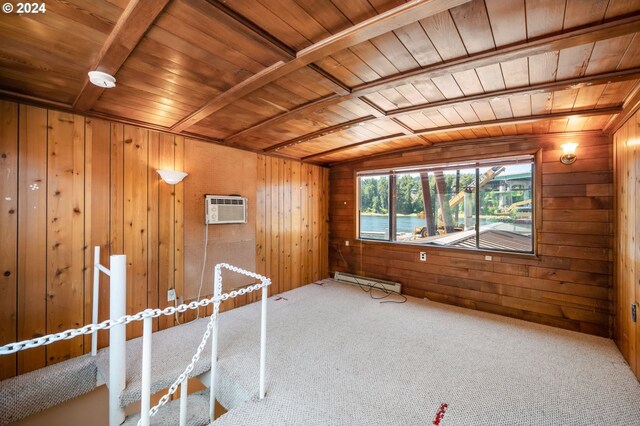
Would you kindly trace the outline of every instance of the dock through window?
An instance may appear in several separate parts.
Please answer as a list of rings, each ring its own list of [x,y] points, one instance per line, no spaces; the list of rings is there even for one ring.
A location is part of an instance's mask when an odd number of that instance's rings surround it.
[[[529,253],[533,253],[534,211],[534,156],[526,155],[512,158],[366,172],[358,173],[358,220],[359,238],[365,240],[378,240],[445,247]]]

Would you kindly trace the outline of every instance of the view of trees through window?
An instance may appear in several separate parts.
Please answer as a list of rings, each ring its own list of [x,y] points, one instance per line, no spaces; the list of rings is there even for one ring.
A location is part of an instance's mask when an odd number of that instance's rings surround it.
[[[455,247],[478,248],[485,250],[532,252],[533,230],[533,191],[532,186],[533,162],[520,162],[480,168],[435,169],[414,173],[399,173],[384,175],[359,177],[359,220],[360,238]]]

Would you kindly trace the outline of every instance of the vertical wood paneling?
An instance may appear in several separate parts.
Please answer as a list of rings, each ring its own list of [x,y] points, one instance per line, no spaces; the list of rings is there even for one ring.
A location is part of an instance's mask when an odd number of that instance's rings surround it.
[[[128,126],[124,126],[124,201],[124,217],[125,221],[124,232],[124,252],[127,256],[127,314],[133,314],[147,308],[147,184],[148,138],[149,130]],[[142,323],[132,323],[127,329],[127,336],[130,338],[141,335]]]
[[[271,266],[271,273],[270,277],[272,282],[270,294],[276,294],[281,292],[280,285],[280,246],[281,232],[279,226],[279,216],[281,216],[281,201],[279,196],[281,185],[278,178],[281,167],[282,160],[271,156],[271,187],[269,188],[271,193],[271,206],[266,207],[271,210],[271,226],[269,232],[271,239],[271,256],[270,260]]]
[[[175,197],[174,201],[175,221],[172,227],[173,229],[175,244],[175,249],[173,254],[174,258],[174,285],[178,295],[184,296],[185,292],[184,273],[184,247],[185,243],[184,228],[184,181],[174,186]],[[180,136],[175,136],[175,147],[174,164],[175,170],[184,170],[184,163],[185,141],[184,137]],[[182,316],[178,318],[182,321]]]
[[[304,162],[301,166],[300,178],[301,192],[301,219],[300,242],[301,263],[300,272],[300,276],[299,283],[304,284],[310,282],[308,271],[309,271],[308,263],[309,251],[308,237],[309,233],[308,215],[310,199],[309,198],[309,165]]]
[[[47,235],[47,113],[45,109],[21,105],[20,110],[19,168],[20,172],[19,194],[18,251],[18,340],[24,340],[46,335],[47,314],[46,303],[47,273],[46,269]],[[46,365],[46,347],[41,347],[18,353],[18,375]]]
[[[6,344],[15,341],[17,336],[16,329],[17,274],[18,188],[18,108],[16,104],[0,100],[0,194],[1,198],[0,223],[0,244],[3,254],[0,258],[0,344]],[[0,357],[0,380],[16,374],[16,355]]]
[[[86,119],[85,151],[85,215],[84,219],[85,227],[85,310],[84,314],[85,324],[92,323],[93,289],[93,263],[94,247],[99,246],[101,250],[100,255],[100,264],[109,265],[110,189],[108,184],[110,176],[110,123],[106,121],[97,119]],[[109,294],[109,280],[105,274],[100,274],[100,287],[98,320],[102,321],[108,318]],[[108,343],[108,331],[98,333],[98,347],[105,347]],[[91,336],[87,335],[84,340],[85,344],[84,353],[91,352]]]
[[[147,243],[148,247],[147,268],[148,273],[147,280],[147,306],[150,308],[159,308],[159,211],[158,207],[159,199],[159,188],[160,178],[156,170],[160,168],[159,162],[160,136],[159,132],[149,131],[149,138],[147,180],[148,184],[147,197],[148,212],[147,217]],[[159,328],[159,319],[155,318],[153,324],[154,332]]]
[[[189,241],[202,238],[200,217],[196,222],[192,210],[201,215],[201,194],[219,175],[223,193],[236,193],[256,182],[256,194],[250,194],[250,224],[210,228],[210,248],[215,250],[207,265],[223,260],[215,249],[233,257],[232,263],[261,272],[273,279],[272,295],[311,282],[312,278],[322,276],[323,255],[321,223],[313,220],[322,216],[323,193],[322,168],[262,155],[255,164],[248,159],[254,154],[224,148],[224,159],[213,168],[207,155],[218,155],[219,147],[131,126],[3,101],[0,128],[3,173],[0,187],[5,218],[0,222],[2,257],[1,313],[0,336],[6,343],[80,326],[91,321],[93,246],[101,245],[101,263],[109,267],[109,254],[126,254],[128,263],[128,312],[173,305],[165,300],[168,289],[176,288],[179,299],[193,297],[195,280],[185,280],[186,271],[196,269],[200,275],[201,250],[185,259]],[[32,370],[90,351],[90,337],[84,337],[24,352],[18,356],[0,357],[3,378]],[[184,185],[168,185],[159,179],[156,169],[186,170],[197,192],[187,191]],[[108,278],[101,274],[100,321],[108,317]],[[161,329],[175,325],[174,317],[162,317],[156,326]],[[187,144],[200,144],[186,163]],[[99,347],[108,345],[108,331],[99,334]],[[227,308],[244,304],[258,298],[247,298],[228,304]],[[238,170],[239,179],[228,179],[238,163],[244,166]],[[209,294],[210,280],[208,271],[202,296]],[[129,327],[129,337],[139,334],[136,329]],[[238,285],[229,277],[226,287]],[[187,217],[191,228],[188,236],[185,227]],[[189,203],[189,216],[185,210],[185,202]]]
[[[256,207],[256,272],[267,277],[266,264],[266,246],[265,229],[267,212],[266,207],[266,161],[267,157],[263,155],[257,155],[257,162]],[[257,300],[257,295],[251,293],[248,298],[248,304]]]
[[[328,276],[327,266],[328,260],[326,236],[322,236],[324,222],[326,228],[326,217],[328,210],[328,169],[274,157],[264,157],[264,166],[258,166],[257,188],[258,200],[258,229],[256,246],[258,262],[263,262],[265,274],[272,279],[271,295],[299,287]],[[264,237],[260,237],[262,225],[264,229]],[[259,199],[264,192],[264,203]],[[264,226],[259,222],[264,215]],[[260,247],[260,241],[264,241],[264,247]]]
[[[175,222],[175,196],[173,186],[165,184],[164,182],[158,182],[159,200],[159,228],[158,232],[159,238],[159,307],[164,308],[173,304],[173,302],[167,302],[166,295],[169,289],[173,289],[175,284],[174,276],[175,264],[175,234],[172,226]],[[159,154],[160,169],[174,170],[175,151],[174,136],[166,134],[160,134],[160,141]],[[174,317],[163,316],[159,318],[159,325],[160,329],[164,329],[174,325]]]
[[[298,288],[301,283],[300,279],[301,259],[301,241],[303,236],[301,226],[301,163],[293,161],[291,164],[291,196],[290,200],[291,206],[291,227],[290,231],[291,237],[291,275],[289,288]]]
[[[48,151],[47,246],[47,333],[54,333],[81,326],[83,322],[84,292],[84,117],[55,111],[49,111]],[[83,338],[79,337],[74,339],[57,342],[47,347],[47,356],[48,364],[59,362],[83,354]]]
[[[264,207],[265,215],[265,252],[265,276],[269,277],[272,281],[272,284],[269,289],[269,295],[273,294],[275,288],[273,282],[274,274],[272,274],[273,262],[273,234],[271,231],[273,211],[272,210],[274,200],[272,196],[272,157],[265,157],[265,177],[264,181],[265,201]]]
[[[117,123],[111,123],[111,151],[110,198],[110,254],[121,254],[124,250],[124,125]]]
[[[615,214],[616,232],[615,279],[615,321],[614,336],[616,343],[635,374],[640,380],[640,322],[633,322],[631,316],[631,305],[640,301],[640,245],[638,241],[640,234],[640,214],[637,210],[640,202],[640,113],[636,113],[614,134],[615,156],[616,210]]]
[[[292,267],[292,203],[292,185],[291,181],[292,167],[292,160],[284,160],[284,171],[282,192],[283,194],[283,210],[280,212],[283,219],[283,226],[282,230],[284,238],[284,242],[282,256],[282,265],[283,275],[281,281],[281,291],[287,291],[291,289]]]

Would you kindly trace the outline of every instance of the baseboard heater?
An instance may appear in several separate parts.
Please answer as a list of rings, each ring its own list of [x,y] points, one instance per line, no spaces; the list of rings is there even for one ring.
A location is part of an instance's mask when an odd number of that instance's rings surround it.
[[[335,272],[334,279],[338,281],[355,285],[367,286],[380,289],[384,288],[386,290],[397,293],[401,293],[401,284],[399,283],[383,280],[378,279],[359,276],[342,272]]]

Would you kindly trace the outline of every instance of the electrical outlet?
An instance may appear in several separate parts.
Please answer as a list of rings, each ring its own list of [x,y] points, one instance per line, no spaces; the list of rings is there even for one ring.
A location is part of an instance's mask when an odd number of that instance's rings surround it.
[[[427,253],[425,252],[420,252],[419,259],[421,261],[426,261],[427,259]]]
[[[485,255],[485,261],[492,261],[492,256],[490,255]]]
[[[346,240],[345,242],[345,246],[347,246],[347,248],[350,244],[350,241]]]
[[[176,299],[176,293],[175,289],[169,289],[167,293],[167,301],[175,301]]]

